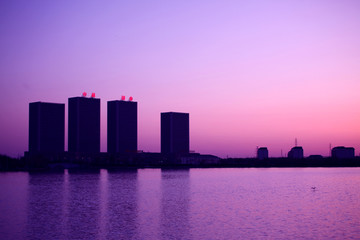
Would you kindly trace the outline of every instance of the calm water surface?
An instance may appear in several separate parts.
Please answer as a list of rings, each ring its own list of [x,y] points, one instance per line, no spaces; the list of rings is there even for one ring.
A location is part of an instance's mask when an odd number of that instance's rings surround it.
[[[360,168],[298,168],[274,169],[206,169],[172,170],[149,169],[130,172],[114,172],[105,170],[89,173],[73,173],[66,171],[60,174],[0,173],[0,239],[360,239]]]

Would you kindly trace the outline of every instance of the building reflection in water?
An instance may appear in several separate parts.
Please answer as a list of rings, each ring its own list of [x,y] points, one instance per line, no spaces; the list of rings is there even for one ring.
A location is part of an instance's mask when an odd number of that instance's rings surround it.
[[[138,216],[137,201],[137,176],[138,174],[136,169],[132,171],[109,171],[108,176],[108,190],[107,217],[107,232],[106,239],[138,239],[138,233],[139,227],[137,223]]]
[[[26,229],[26,237],[20,237],[16,239],[26,238],[31,239],[138,239],[138,233],[137,184],[137,170],[133,171],[109,172],[103,169],[95,172],[76,172],[70,173],[66,170],[60,174],[29,174],[29,191],[22,192],[29,192],[29,197],[23,201],[26,207],[26,201],[28,202],[27,207],[27,217],[21,218],[27,220]]]
[[[109,192],[108,185],[108,171],[105,169],[101,169],[100,171],[99,184],[100,204],[99,208],[100,212],[99,223],[99,239],[106,239],[107,231],[108,231],[107,227],[108,219],[108,190]]]
[[[63,179],[63,183],[62,192],[63,190],[62,199],[62,223],[63,235],[65,236],[69,236],[68,228],[67,228],[69,212],[69,207],[68,209],[69,201],[69,172],[66,168],[64,171]]]
[[[100,231],[99,227],[100,211],[100,193],[99,189],[100,187],[99,178],[95,175],[99,175],[100,171],[92,172],[70,173],[68,179],[68,197],[67,208],[68,216],[63,219],[66,221],[66,239],[92,239],[97,238]]]
[[[0,239],[9,239],[7,240],[16,239],[26,239],[26,233],[27,229],[26,226],[27,218],[28,196],[29,174],[24,172],[14,172],[10,173],[0,173]]]
[[[21,192],[25,196],[16,198],[22,200],[23,204],[18,203],[20,211],[24,213],[24,217],[16,216],[24,222],[19,224],[26,231],[17,230],[16,239],[175,239],[189,238],[190,234],[189,218],[190,180],[189,170],[167,170],[153,169],[126,171],[109,171],[104,169],[93,172],[70,172],[66,170],[62,173],[31,173],[23,184],[24,188]],[[24,210],[20,209],[24,205]]]
[[[161,169],[139,169],[138,172],[138,221],[139,226],[141,226],[141,230],[139,232],[139,239],[160,239],[160,217],[161,207],[160,203],[161,189]]]
[[[63,187],[63,174],[57,173],[52,174],[30,173],[29,177],[27,219],[27,239],[53,239],[64,238],[63,231],[62,205]]]
[[[161,198],[161,239],[180,239],[191,238],[190,233],[189,216],[190,194],[190,170],[161,170],[161,187],[162,191]]]

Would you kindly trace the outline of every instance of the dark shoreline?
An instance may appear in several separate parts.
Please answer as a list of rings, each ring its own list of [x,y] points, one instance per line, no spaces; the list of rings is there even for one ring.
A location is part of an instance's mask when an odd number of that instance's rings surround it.
[[[179,169],[202,168],[310,168],[315,168],[352,167],[360,167],[360,157],[348,159],[322,158],[306,158],[300,159],[278,158],[271,158],[262,160],[254,158],[233,158],[221,159],[216,163],[181,164],[175,161],[165,163],[162,161],[157,162],[153,161],[134,160],[133,162],[118,162],[114,163],[110,161],[102,162],[91,162],[69,161],[65,162],[61,161],[42,161],[41,164],[32,164],[27,159],[23,158],[18,159],[0,155],[0,172],[12,172],[16,171],[39,172],[60,172],[66,169],[73,171],[96,171],[102,169],[107,169],[113,171],[130,171],[140,169]]]

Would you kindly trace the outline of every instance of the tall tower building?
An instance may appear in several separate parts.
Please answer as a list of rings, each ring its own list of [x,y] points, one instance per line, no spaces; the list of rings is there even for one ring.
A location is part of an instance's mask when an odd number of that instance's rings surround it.
[[[189,153],[189,114],[187,113],[165,112],[167,113],[161,113],[161,153],[166,154],[176,154]]]
[[[59,153],[64,151],[65,122],[65,104],[53,103],[38,102],[34,102],[29,104],[29,152],[34,153]]]
[[[113,100],[115,101],[107,101],[107,148],[109,153],[116,153],[137,152],[137,102],[127,101]]]
[[[100,153],[100,99],[98,99],[93,97],[89,98],[83,97],[74,97],[68,99],[68,120],[68,152],[91,153]]]

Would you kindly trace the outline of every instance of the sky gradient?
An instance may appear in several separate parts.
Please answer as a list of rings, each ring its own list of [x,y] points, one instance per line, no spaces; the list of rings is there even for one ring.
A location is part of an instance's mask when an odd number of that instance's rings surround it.
[[[138,148],[145,151],[160,152],[160,112],[177,111],[190,113],[190,149],[197,152],[213,154],[223,157],[253,157],[257,146],[267,146],[272,157],[287,153],[297,137],[299,146],[303,146],[305,156],[312,154],[328,155],[330,142],[333,146],[343,145],[355,147],[358,156],[360,147],[360,1],[351,0],[288,1],[134,1],[5,1],[0,2],[0,153],[15,156],[22,155],[28,148],[28,106],[30,102],[39,101],[65,103],[66,140],[65,147],[67,151],[67,102],[69,97],[79,96],[84,92],[95,92],[97,97],[101,99],[101,151],[106,151],[106,101],[120,99],[121,95],[132,96],[138,103]]]

